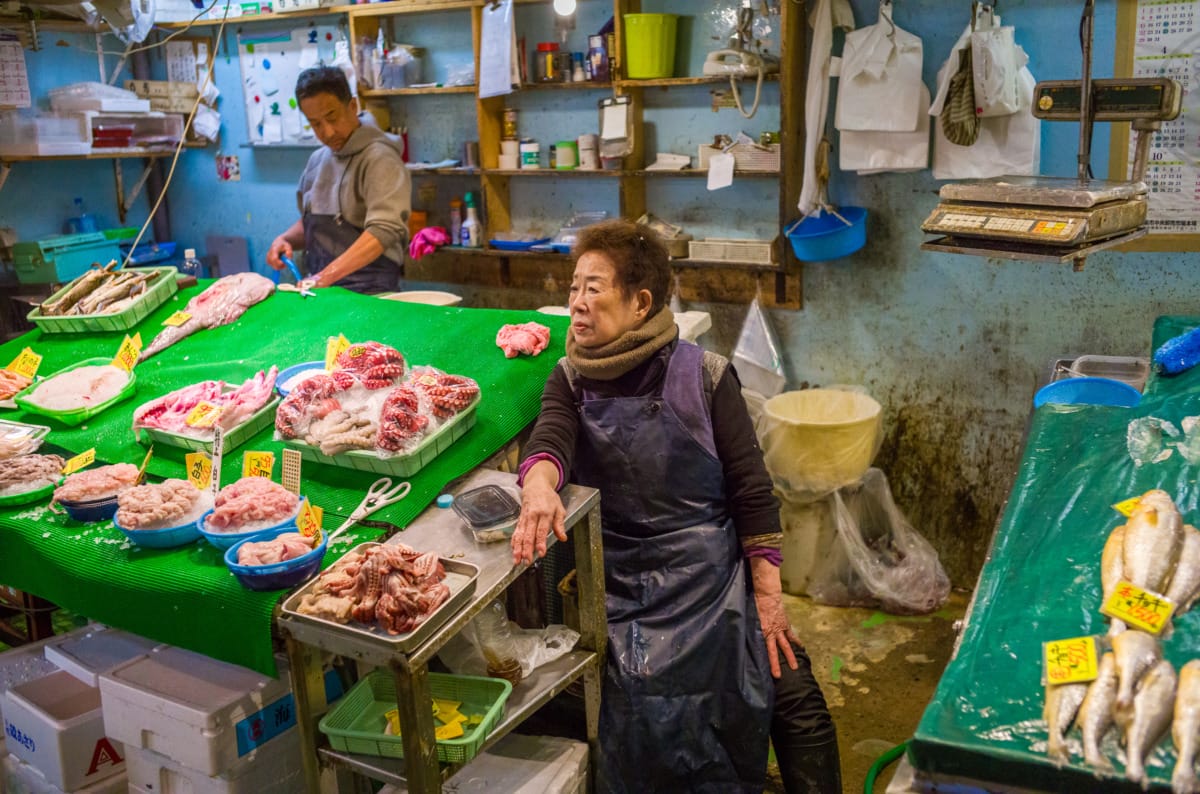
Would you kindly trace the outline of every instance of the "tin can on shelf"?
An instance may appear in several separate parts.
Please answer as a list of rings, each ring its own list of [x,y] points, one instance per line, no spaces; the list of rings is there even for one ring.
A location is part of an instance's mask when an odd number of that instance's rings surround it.
[[[518,110],[515,108],[508,108],[506,107],[503,112],[502,123],[502,139],[507,140],[519,140],[517,124]]]

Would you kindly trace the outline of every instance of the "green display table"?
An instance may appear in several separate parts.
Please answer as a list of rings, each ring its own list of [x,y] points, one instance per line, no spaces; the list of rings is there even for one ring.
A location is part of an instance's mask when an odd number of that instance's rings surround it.
[[[53,426],[48,442],[78,453],[94,446],[100,461],[140,463],[147,449],[136,442],[131,428],[133,410],[141,403],[186,385],[210,378],[239,383],[273,364],[280,367],[323,358],[327,337],[343,334],[351,341],[375,340],[399,348],[410,365],[428,365],[476,379],[483,391],[475,427],[412,478],[409,497],[371,517],[405,527],[450,481],[478,466],[537,416],[544,381],[563,352],[567,319],[526,312],[438,307],[378,300],[337,289],[324,289],[315,299],[281,292],[252,307],[234,324],[196,333],[137,366],[137,394],[75,429],[19,411],[0,412],[0,417]],[[111,524],[82,525],[48,512],[43,503],[0,510],[0,583],[47,598],[67,609],[106,624],[270,674],[276,672],[270,633],[273,609],[282,593],[254,593],[243,589],[225,567],[220,553],[202,540],[179,549],[160,551],[132,548]],[[82,358],[114,355],[124,334],[47,335],[35,330],[0,347],[0,367],[28,345],[44,357],[40,372],[47,375]],[[357,504],[378,475],[305,462],[303,493],[325,509],[325,530],[334,530]],[[551,346],[538,356],[506,359],[494,340],[501,325],[534,319],[551,328]],[[221,480],[224,485],[241,477],[243,453],[249,450],[275,451],[275,480],[280,476],[282,446],[267,429],[225,457]],[[162,322],[209,282],[169,300],[136,328],[147,345],[162,327]],[[185,450],[156,446],[148,471],[160,477],[182,477]],[[352,529],[334,543],[324,561],[327,566],[354,544],[379,537],[380,529]]]
[[[1021,466],[982,573],[959,645],[921,721],[909,750],[913,765],[926,775],[969,778],[1056,792],[1141,791],[1124,780],[1116,730],[1108,735],[1104,748],[1118,770],[1116,777],[1097,778],[1083,762],[1077,733],[1071,734],[1074,750],[1070,764],[1058,767],[1047,759],[1041,676],[1042,642],[1105,632],[1108,626],[1097,610],[1101,600],[1100,553],[1111,530],[1126,520],[1111,505],[1157,487],[1172,495],[1189,523],[1199,522],[1197,468],[1176,452],[1162,463],[1135,466],[1125,446],[1129,421],[1144,416],[1160,417],[1180,426],[1184,417],[1200,415],[1200,367],[1173,378],[1150,376],[1140,407],[1133,409],[1085,406],[1043,406],[1034,413]],[[1164,654],[1177,668],[1200,655],[1200,611],[1177,618],[1174,636],[1164,642]],[[1175,761],[1174,748],[1167,737],[1146,764],[1155,788],[1167,787]],[[1200,324],[1200,318],[1162,317],[1155,324],[1153,346]]]

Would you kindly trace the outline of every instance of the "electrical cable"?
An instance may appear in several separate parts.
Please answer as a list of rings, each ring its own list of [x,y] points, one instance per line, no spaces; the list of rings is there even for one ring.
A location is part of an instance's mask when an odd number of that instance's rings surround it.
[[[731,73],[730,80],[731,92],[733,93],[735,104],[739,112],[744,118],[749,119],[753,117],[757,110],[761,96],[761,92],[764,76],[764,70],[761,64],[757,70],[757,78],[755,95],[753,103],[749,113],[744,110],[740,98],[740,94],[735,77]]]
[[[904,754],[908,747],[908,742],[904,742],[887,751],[880,756],[876,760],[869,770],[864,782],[864,786],[863,790],[864,794],[873,794],[876,780],[880,773],[889,765],[894,762]]]
[[[162,46],[174,38],[188,32],[200,19],[211,11],[220,0],[213,0],[210,4],[201,10],[182,27],[169,34],[164,38],[152,44],[134,48],[132,42],[128,44],[125,51],[120,52],[101,49],[93,50],[83,47],[79,47],[79,51],[91,54],[99,54],[111,56],[118,56],[124,59],[132,54],[151,50]],[[223,24],[227,17],[228,5],[226,5],[226,18],[221,19]],[[154,30],[161,30],[161,26],[155,25]]]

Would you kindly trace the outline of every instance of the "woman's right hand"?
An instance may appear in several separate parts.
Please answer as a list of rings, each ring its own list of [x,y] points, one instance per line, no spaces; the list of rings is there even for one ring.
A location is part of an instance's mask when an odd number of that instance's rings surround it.
[[[285,256],[289,258],[293,257],[293,249],[291,244],[281,235],[276,238],[272,243],[267,253],[266,259],[269,265],[276,270],[282,270],[285,266],[281,257]]]
[[[549,461],[539,461],[526,474],[523,487],[521,512],[511,542],[514,564],[533,561],[545,555],[547,546],[547,538],[552,530],[560,542],[567,542],[564,524],[565,508],[556,490],[558,475],[557,467]]]

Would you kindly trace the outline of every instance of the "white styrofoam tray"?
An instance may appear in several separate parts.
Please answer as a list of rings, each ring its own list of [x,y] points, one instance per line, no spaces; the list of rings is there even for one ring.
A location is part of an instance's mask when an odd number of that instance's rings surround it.
[[[98,686],[98,675],[127,661],[144,656],[161,644],[127,632],[102,626],[94,626],[81,633],[76,632],[51,639],[44,649],[45,657],[56,665],[90,686]]]
[[[106,736],[100,705],[100,691],[80,681],[64,670],[13,687],[5,694],[4,723],[7,749],[9,753],[39,770],[51,784],[66,791],[74,791],[123,770],[124,749],[118,741]]]
[[[255,760],[244,767],[236,777],[223,776],[208,776],[197,770],[189,768],[155,752],[127,746],[126,771],[130,790],[162,794],[170,792],[186,792],[190,794],[292,794],[303,789],[299,731],[293,727],[283,734],[269,752],[258,755]]]
[[[135,748],[150,750],[207,775],[237,776],[240,769],[251,761],[259,749],[294,725],[296,717],[287,674],[281,669],[281,679],[270,678],[253,671],[172,646],[163,646],[142,657],[125,663],[99,676],[105,725],[111,736]]]
[[[35,768],[10,755],[0,758],[0,794],[68,794],[61,789],[53,785]],[[120,772],[97,782],[69,793],[71,794],[125,794],[128,787],[125,772]]]

